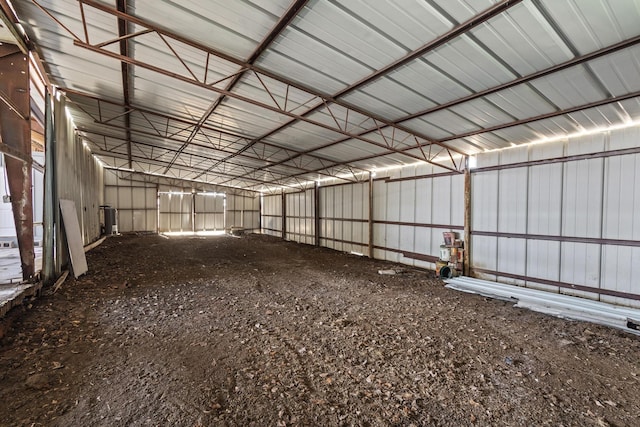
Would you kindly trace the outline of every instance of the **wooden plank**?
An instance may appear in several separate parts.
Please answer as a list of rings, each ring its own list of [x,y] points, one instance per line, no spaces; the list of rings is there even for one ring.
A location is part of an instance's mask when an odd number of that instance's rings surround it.
[[[88,271],[88,268],[85,255],[77,213],[75,204],[73,200],[60,199],[60,204],[69,250],[71,262],[73,269],[74,277],[77,278]]]

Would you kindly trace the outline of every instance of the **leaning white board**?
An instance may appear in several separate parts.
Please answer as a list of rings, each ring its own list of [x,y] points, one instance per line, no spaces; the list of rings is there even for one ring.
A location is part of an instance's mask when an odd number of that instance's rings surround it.
[[[70,257],[73,269],[74,275],[77,278],[88,271],[88,268],[86,260],[76,208],[74,201],[64,199],[60,199],[60,207],[63,219],[69,249]]]

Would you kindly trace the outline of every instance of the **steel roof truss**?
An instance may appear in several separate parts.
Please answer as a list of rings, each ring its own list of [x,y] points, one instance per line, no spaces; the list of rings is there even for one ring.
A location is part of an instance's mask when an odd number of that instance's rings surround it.
[[[357,134],[352,134],[341,129],[310,119],[304,115],[292,113],[277,106],[269,105],[224,89],[206,85],[191,72],[189,76],[168,71],[158,66],[140,61],[125,55],[115,53],[104,49],[97,44],[88,43],[69,31],[74,38],[74,45],[90,50],[121,61],[126,64],[139,66],[164,75],[214,91],[222,95],[240,100],[289,117],[294,120],[300,120],[323,128],[341,133],[353,139],[357,139],[370,144],[387,148],[384,144],[363,137]],[[229,56],[205,47],[184,38],[161,29],[143,20],[91,0],[78,0],[80,2],[134,24],[146,27],[160,36],[170,38],[188,45],[203,52],[206,60],[206,54],[212,54],[228,61],[247,67],[255,72],[307,92],[314,93],[307,88],[303,88],[281,77],[273,75],[250,64],[245,63]],[[416,160],[421,160],[433,163],[431,161],[412,154],[391,149],[395,152]],[[316,94],[321,99],[337,103],[336,100]],[[371,116],[371,114],[349,106],[353,110],[365,115]],[[450,166],[438,164],[438,166],[451,170],[456,170]],[[389,126],[395,126],[393,123],[377,118]],[[57,19],[47,12],[48,15],[53,17],[56,22],[68,31]],[[411,134],[415,132],[403,129]],[[429,143],[439,143],[430,140]]]

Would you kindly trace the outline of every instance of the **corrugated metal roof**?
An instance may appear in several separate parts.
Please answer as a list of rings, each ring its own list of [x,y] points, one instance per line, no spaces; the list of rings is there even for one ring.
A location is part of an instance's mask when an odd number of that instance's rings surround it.
[[[448,155],[470,154],[640,119],[640,44],[640,3],[636,0],[565,0],[431,0],[375,1],[276,0],[151,2],[130,0],[125,14],[116,12],[113,1],[77,0],[38,0],[46,14],[32,1],[13,1],[18,15],[42,57],[52,82],[67,92],[73,119],[98,157],[112,166],[141,168],[150,172],[258,189],[350,171],[413,163],[420,158],[441,168],[459,170],[461,162],[451,163]],[[127,19],[129,59],[121,57],[117,17]],[[128,62],[129,99],[125,99],[120,58]],[[604,48],[594,60],[579,58]],[[579,62],[572,66],[561,65],[569,60]],[[616,44],[629,40],[623,49]]]

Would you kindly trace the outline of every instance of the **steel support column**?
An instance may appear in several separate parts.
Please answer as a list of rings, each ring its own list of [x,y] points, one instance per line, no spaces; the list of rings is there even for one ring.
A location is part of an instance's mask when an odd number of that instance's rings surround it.
[[[374,195],[373,187],[374,183],[373,178],[373,173],[369,171],[369,178],[368,195],[369,193],[368,202],[369,211],[368,220],[368,245],[369,257],[373,259],[374,257],[374,247],[373,243],[374,231],[374,217],[373,212],[374,208],[373,193]]]
[[[314,191],[314,210],[315,246],[320,247],[320,196],[319,192],[320,190],[320,186],[318,181],[316,181]]]
[[[282,204],[281,207],[282,213],[281,211],[282,229],[282,240],[286,240],[287,229],[286,224],[286,194],[283,190],[281,194],[282,200],[281,199]]]
[[[44,177],[44,215],[43,222],[44,226],[43,235],[43,283],[46,285],[53,283],[56,279],[54,250],[55,240],[54,236],[55,230],[55,210],[58,205],[58,201],[56,196],[55,175],[55,140],[54,131],[53,114],[50,94],[47,92],[45,100],[45,154],[46,158],[45,163],[46,167]]]
[[[470,273],[471,245],[471,227],[472,213],[471,204],[472,200],[471,195],[471,184],[470,161],[469,155],[465,159],[464,186],[464,248],[463,265],[464,263],[463,274],[468,277]]]
[[[24,280],[32,278],[35,273],[35,265],[33,231],[32,182],[31,147],[30,97],[29,90],[29,66],[28,57],[20,51],[19,47],[11,44],[1,44],[0,49],[0,91],[8,96],[11,106],[7,103],[0,103],[0,128],[3,144],[24,155],[24,159],[20,160],[9,156],[5,156],[5,164],[20,255],[22,271]]]

